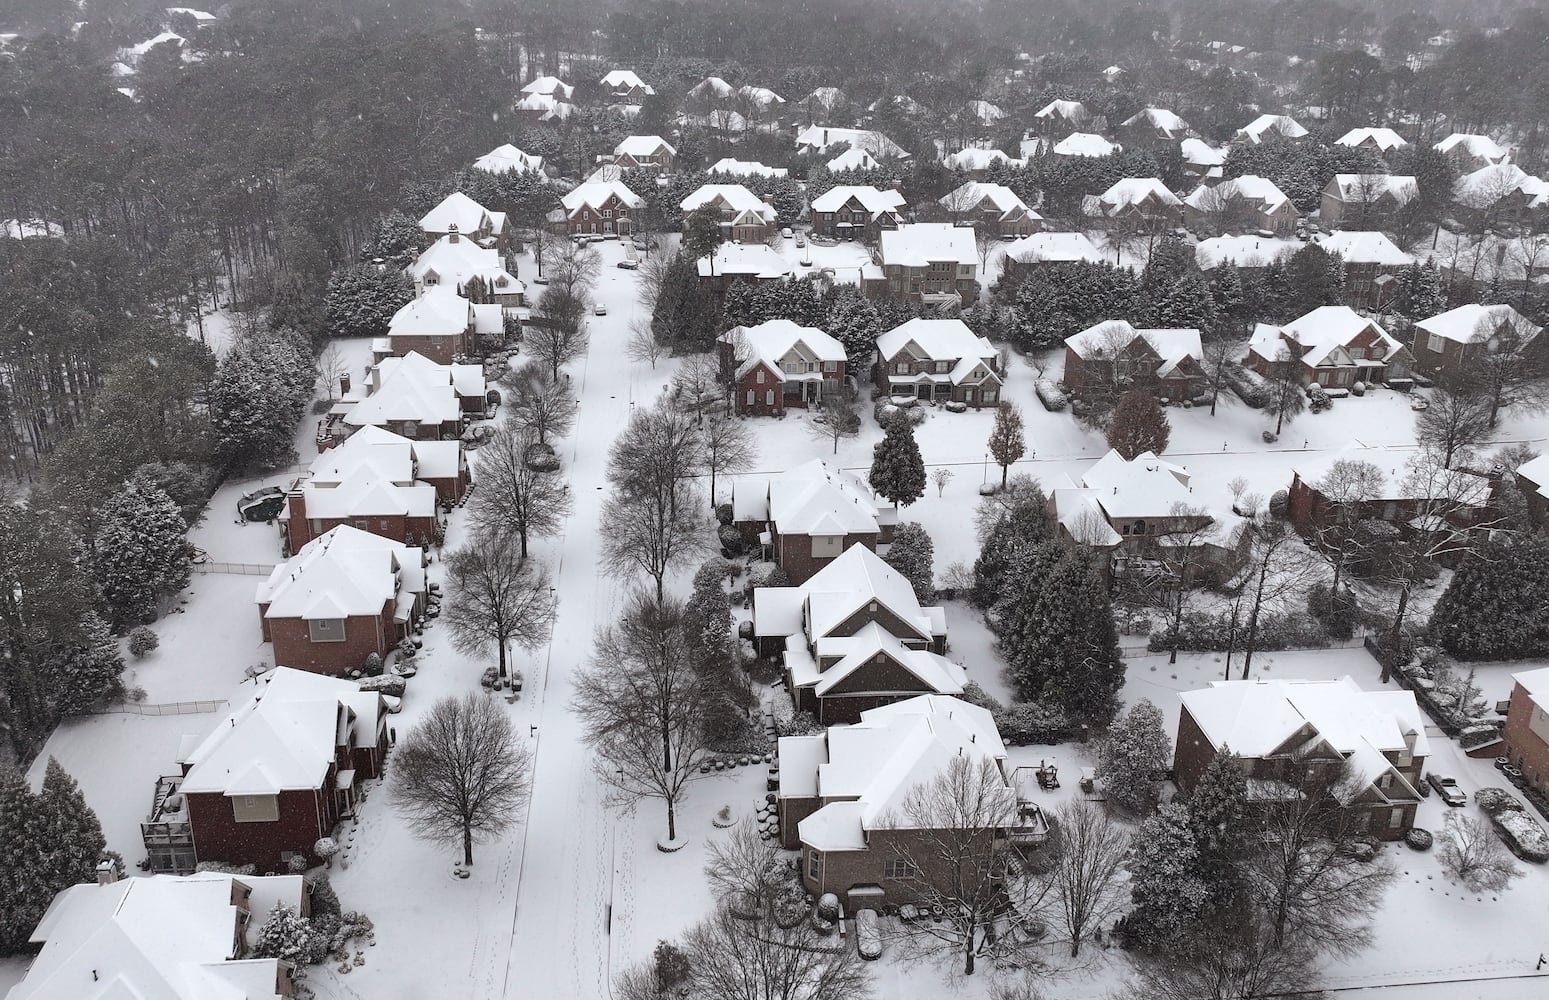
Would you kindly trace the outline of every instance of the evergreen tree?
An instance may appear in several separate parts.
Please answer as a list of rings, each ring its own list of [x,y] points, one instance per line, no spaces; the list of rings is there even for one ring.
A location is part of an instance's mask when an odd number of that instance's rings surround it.
[[[974,604],[987,610],[998,601],[1009,572],[1018,556],[1040,543],[1050,540],[1047,498],[1036,480],[1020,475],[1011,479],[1009,485],[994,496],[982,499],[978,516],[980,551],[974,565]]]
[[[1227,900],[1237,891],[1240,878],[1235,864],[1242,856],[1248,832],[1246,828],[1247,779],[1240,758],[1223,745],[1218,751],[1188,797],[1189,818],[1200,861],[1200,873],[1210,887],[1212,901],[1218,903]]]
[[[83,714],[101,701],[121,695],[123,662],[120,650],[107,623],[94,612],[83,615],[78,627],[78,635],[73,641],[60,643],[49,648],[41,656],[42,664],[52,680],[52,695],[61,715]]]
[[[1225,261],[1216,268],[1214,284],[1211,289],[1213,301],[1213,311],[1216,322],[1222,325],[1221,334],[1240,333],[1246,328],[1247,312],[1247,299],[1240,272],[1233,262]]]
[[[315,364],[293,335],[264,333],[243,337],[233,343],[220,362],[211,391],[211,420],[217,456],[233,470],[285,465],[294,459],[294,430],[309,401],[315,377]]]
[[[1216,324],[1215,301],[1210,288],[1197,273],[1186,273],[1153,301],[1154,322],[1161,329],[1197,329],[1208,333]]]
[[[1437,643],[1460,660],[1510,660],[1549,655],[1549,607],[1542,596],[1549,592],[1549,540],[1535,534],[1510,545],[1494,544],[1485,547],[1458,567],[1433,610],[1428,629]]]
[[[1400,274],[1394,305],[1395,311],[1411,324],[1427,319],[1445,310],[1446,300],[1439,273],[1432,259],[1427,259],[1423,264],[1418,262],[1409,265]]]
[[[1164,729],[1161,712],[1148,699],[1141,699],[1111,725],[1099,748],[1099,773],[1109,800],[1134,813],[1148,812],[1155,805],[1158,776],[1167,766],[1172,757],[1171,746]]]
[[[20,771],[13,765],[0,761],[0,883],[6,887],[0,894],[0,954],[12,954],[25,947],[52,896],[36,851],[36,801]]]
[[[917,598],[923,606],[930,604],[935,595],[933,556],[934,551],[933,540],[924,527],[916,522],[904,522],[895,529],[894,537],[884,561],[897,570],[910,584]]]
[[[96,866],[108,856],[105,839],[97,815],[87,804],[76,781],[54,758],[49,757],[41,790],[35,799],[37,842],[41,875],[56,892],[68,886],[95,880]]]
[[[989,452],[1002,469],[1001,489],[1006,487],[1010,465],[1021,459],[1026,450],[1023,428],[1023,418],[1019,409],[1013,402],[1003,401],[998,405],[988,444]]]
[[[1017,286],[1014,312],[1009,332],[1016,346],[1027,352],[1059,346],[1066,338],[1098,322],[1111,319],[1124,319],[1143,324],[1146,319],[1145,300],[1133,270],[1088,262],[1062,262],[1040,265]]]
[[[669,259],[661,280],[652,315],[651,328],[657,340],[675,354],[701,353],[711,350],[724,327],[717,298],[700,288],[696,260],[683,252]]]
[[[1168,232],[1157,241],[1140,276],[1139,283],[1141,292],[1153,303],[1158,302],[1174,286],[1187,275],[1197,274],[1198,270],[1194,250],[1176,233]]]
[[[1107,443],[1128,461],[1147,451],[1160,455],[1165,449],[1170,439],[1170,425],[1166,414],[1154,395],[1144,390],[1132,390],[1120,396],[1106,430]]]
[[[1290,297],[1287,306],[1293,314],[1299,316],[1323,305],[1338,305],[1344,303],[1344,274],[1342,257],[1336,252],[1328,251],[1317,243],[1308,242],[1286,261],[1285,272]]]
[[[257,958],[277,958],[302,968],[309,963],[309,957],[313,952],[313,929],[292,905],[281,903],[274,907],[260,929],[253,947],[253,956]]]
[[[869,483],[876,492],[899,506],[908,506],[924,495],[927,483],[926,469],[907,414],[899,410],[888,422],[883,440],[877,447],[869,474]]]
[[[395,313],[413,298],[413,286],[401,271],[373,264],[362,264],[343,268],[334,272],[329,282],[324,304],[328,331],[334,337],[377,337],[386,335],[389,323]]]
[[[1164,949],[1181,939],[1210,902],[1210,890],[1200,873],[1200,858],[1189,811],[1184,805],[1175,802],[1163,805],[1158,812],[1146,819],[1134,841],[1134,855],[1130,866],[1133,909],[1124,925],[1128,938],[1143,947],[1156,950]]]
[[[847,358],[847,370],[863,382],[869,370],[877,339],[883,332],[880,316],[875,306],[861,294],[856,285],[834,285],[824,297],[825,315],[821,327],[843,345]]]
[[[722,299],[723,321],[727,327],[750,326],[758,325],[762,320],[756,308],[755,299],[756,287],[754,283],[745,279],[737,278],[727,288]]]
[[[158,601],[187,585],[190,574],[186,523],[176,504],[160,488],[135,480],[126,481],[101,510],[99,531],[94,541],[94,569],[99,588],[110,611],[114,627],[121,631],[154,618]]]
[[[416,261],[424,245],[425,234],[416,221],[397,209],[382,217],[374,234],[361,248],[360,261],[364,264],[381,263],[391,270],[400,273]]]

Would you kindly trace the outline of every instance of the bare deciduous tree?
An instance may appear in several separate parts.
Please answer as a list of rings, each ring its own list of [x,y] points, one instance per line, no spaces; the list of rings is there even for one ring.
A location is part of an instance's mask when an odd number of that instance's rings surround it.
[[[954,474],[952,470],[945,466],[939,466],[931,472],[931,480],[938,490],[938,498],[944,495],[944,490],[953,478]]]
[[[1540,356],[1524,349],[1533,336],[1533,327],[1523,318],[1519,316],[1497,322],[1487,318],[1480,319],[1470,341],[1476,350],[1463,377],[1470,392],[1487,403],[1487,428],[1496,428],[1502,410],[1516,408],[1528,412],[1539,412],[1549,405],[1549,385]]]
[[[574,240],[566,239],[551,242],[543,248],[543,262],[549,282],[549,290],[559,289],[570,298],[584,302],[601,273],[601,253],[589,243],[579,243]]]
[[[852,392],[842,388],[839,393],[826,397],[821,412],[821,419],[813,419],[808,426],[809,432],[813,437],[832,444],[832,454],[836,455],[840,440],[855,437],[861,429],[861,418]]]
[[[522,349],[537,362],[547,368],[551,381],[558,381],[561,368],[566,364],[583,356],[587,353],[589,339],[585,320],[586,302],[569,297],[561,288],[551,286],[541,299],[533,317],[522,326]]]
[[[1317,512],[1310,524],[1313,538],[1333,568],[1334,574],[1330,587],[1331,594],[1338,594],[1351,543],[1365,503],[1378,499],[1387,483],[1387,477],[1379,466],[1371,462],[1339,458],[1315,484],[1316,491],[1327,501],[1327,506]]]
[[[534,649],[549,638],[555,614],[553,596],[546,573],[523,559],[511,533],[479,532],[463,547],[446,557],[449,597],[445,619],[457,648],[469,655],[480,655],[492,645],[497,649],[499,677],[506,678],[508,671],[508,646],[514,643],[526,649]]]
[[[651,408],[638,409],[611,450],[608,477],[614,488],[604,507],[602,519],[602,565],[616,576],[643,569],[655,582],[658,601],[665,599],[664,576],[672,567],[681,565],[703,549],[705,542],[701,535],[700,498],[695,480],[704,463],[703,445],[693,419],[662,402]]]
[[[318,356],[318,378],[321,388],[327,392],[329,401],[333,401],[341,390],[341,378],[348,373],[349,367],[337,343],[330,342]]]
[[[1298,943],[1276,944],[1263,916],[1239,905],[1193,928],[1185,939],[1162,954],[1140,957],[1135,1000],[1240,1000],[1247,997],[1269,997],[1299,995],[1307,988],[1316,965],[1314,952]]]
[[[715,897],[742,912],[765,912],[773,903],[774,895],[781,883],[780,868],[784,863],[779,846],[774,840],[766,839],[751,818],[746,817],[735,825],[724,840],[710,841],[704,872]]]
[[[723,904],[714,915],[688,932],[682,943],[691,965],[687,996],[691,1000],[851,1000],[862,1000],[871,995],[870,976],[855,947],[842,944],[838,947],[814,929],[806,919],[784,929],[773,920],[749,921],[738,919]]]
[[[507,420],[479,450],[479,489],[473,493],[470,521],[483,533],[514,532],[520,543],[520,558],[527,559],[529,537],[544,537],[558,533],[571,510],[571,494],[557,472],[534,469],[532,449],[537,437],[529,430],[518,428]]]
[[[393,760],[391,790],[394,803],[418,835],[427,839],[461,836],[464,865],[472,865],[472,844],[507,829],[529,792],[530,752],[518,742],[517,732],[499,700],[470,693],[438,701],[397,747]]]
[[[1232,338],[1221,336],[1215,336],[1203,340],[1201,362],[1209,379],[1210,395],[1210,415],[1215,417],[1220,393],[1227,375],[1241,353],[1240,343]]]
[[[1457,459],[1471,454],[1474,447],[1484,440],[1490,428],[1491,401],[1470,387],[1456,380],[1440,380],[1431,393],[1427,408],[1419,413],[1416,419],[1416,434],[1421,443],[1440,454],[1444,465],[1451,467]]]
[[[1448,871],[1471,891],[1498,893],[1523,874],[1504,845],[1485,822],[1475,817],[1448,813],[1441,838],[1439,857]]]
[[[1274,434],[1278,436],[1286,424],[1291,422],[1306,408],[1307,398],[1306,390],[1299,377],[1300,362],[1292,357],[1283,346],[1270,366],[1268,381],[1270,397],[1265,411],[1276,419]]]
[[[1259,636],[1259,627],[1265,608],[1272,608],[1289,595],[1300,592],[1308,580],[1314,566],[1300,539],[1287,523],[1266,516],[1254,521],[1250,528],[1254,535],[1249,577],[1235,604],[1236,610],[1247,609],[1241,647],[1244,652],[1242,679],[1248,679]],[[1229,678],[1236,637],[1234,628],[1227,650],[1225,670]]]
[[[581,720],[587,744],[598,754],[595,771],[619,795],[631,800],[643,797],[660,798],[666,805],[668,840],[677,840],[676,807],[683,790],[699,773],[699,765],[710,756],[702,735],[709,691],[694,670],[683,640],[683,607],[679,601],[655,599],[639,592],[632,594],[617,624],[602,630],[597,636],[592,663],[578,674],[572,707]]]
[[[675,392],[686,400],[691,400],[696,415],[702,413],[704,402],[714,398],[720,381],[720,364],[713,354],[704,353],[683,357],[672,379],[672,385]]]
[[[704,463],[710,475],[710,504],[713,509],[716,502],[717,475],[743,471],[753,462],[757,454],[757,443],[744,421],[724,413],[714,413],[705,420],[702,432]]]
[[[1119,879],[1129,847],[1129,834],[1099,806],[1077,798],[1066,803],[1057,812],[1060,842],[1055,870],[1055,890],[1064,927],[1071,937],[1071,956],[1077,956],[1082,938],[1116,912],[1124,902]]]
[[[1163,544],[1158,550],[1164,573],[1161,585],[1152,592],[1152,603],[1162,611],[1164,618],[1163,632],[1168,636],[1169,663],[1176,663],[1183,622],[1188,605],[1188,593],[1206,560],[1207,544],[1218,530],[1213,518],[1205,508],[1174,502],[1160,534]]]
[[[1001,489],[1006,488],[1010,465],[1022,458],[1026,451],[1026,444],[1023,431],[1023,419],[1020,409],[1011,401],[1001,401],[997,407],[995,419],[988,441],[989,452],[1002,470]]]
[[[503,377],[501,383],[506,391],[506,405],[513,425],[531,432],[539,443],[547,444],[550,436],[562,436],[573,425],[578,406],[577,401],[568,383],[550,378],[548,372],[540,365],[530,364]]]
[[[657,340],[648,320],[635,320],[630,327],[630,336],[626,344],[626,356],[632,361],[649,364],[654,372],[658,362],[666,353],[664,346]]]

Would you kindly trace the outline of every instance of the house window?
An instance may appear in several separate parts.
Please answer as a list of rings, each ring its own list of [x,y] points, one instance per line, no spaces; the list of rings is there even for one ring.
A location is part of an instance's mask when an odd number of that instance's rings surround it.
[[[764,384],[765,380],[765,372],[761,369],[756,372],[755,380],[757,384]]]
[[[905,362],[900,362],[895,365],[895,374],[909,374],[909,365]]]
[[[1132,529],[1132,533],[1138,535],[1142,535],[1146,534],[1147,530],[1146,522],[1142,519],[1134,522]]]
[[[935,362],[935,371],[938,373],[945,373],[949,371],[949,364],[947,361],[939,360]]]
[[[612,218],[612,210],[606,209],[601,212],[603,219],[608,219]]]
[[[765,392],[765,404],[772,406],[775,402],[775,393],[772,389]]]
[[[917,866],[907,859],[901,858],[893,858],[884,862],[884,878],[897,880],[910,878],[916,876],[919,870]]]
[[[751,406],[755,404],[756,398],[756,394],[755,390],[748,390],[746,396],[746,405]]]
[[[310,641],[315,642],[341,642],[345,640],[345,625],[343,619],[313,619],[308,621]]]
[[[833,558],[843,553],[844,535],[817,535],[811,537],[811,555],[816,558]]]
[[[822,876],[822,856],[821,852],[815,851],[809,851],[807,866],[807,874],[809,879],[816,880],[821,880]]]
[[[369,532],[370,529],[368,520],[361,519],[363,520],[357,520],[352,524],[357,530]]]
[[[234,795],[232,799],[234,821],[239,823],[260,822],[274,822],[278,820],[278,802],[277,795]]]
[[[1355,347],[1350,347],[1349,352],[1352,359],[1359,360],[1364,359],[1366,353],[1365,348]]]
[[[981,389],[981,401],[985,403],[993,403],[997,401],[997,390],[992,388]]]
[[[435,286],[438,282],[438,277],[433,274],[426,274],[423,280],[423,284],[427,286]]]
[[[1429,352],[1437,354],[1443,353],[1443,338],[1436,334],[1432,333],[1427,335],[1426,348]]]
[[[1400,829],[1403,823],[1405,810],[1401,808],[1394,808],[1390,810],[1389,822],[1388,824],[1390,829]]]

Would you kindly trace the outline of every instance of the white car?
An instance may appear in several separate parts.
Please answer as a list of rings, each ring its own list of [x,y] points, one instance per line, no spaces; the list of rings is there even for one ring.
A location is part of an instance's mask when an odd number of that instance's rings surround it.
[[[607,316],[607,308],[603,303],[599,302],[594,305],[594,315],[599,316]]]

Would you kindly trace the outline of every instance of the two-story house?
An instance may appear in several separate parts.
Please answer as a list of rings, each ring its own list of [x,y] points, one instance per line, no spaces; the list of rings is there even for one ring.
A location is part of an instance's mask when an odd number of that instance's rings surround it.
[[[1421,796],[1418,790],[1429,749],[1424,717],[1411,691],[1364,691],[1348,676],[1335,680],[1277,680],[1215,681],[1207,688],[1183,693],[1176,740],[1174,770],[1180,791],[1192,791],[1219,750],[1236,753],[1254,791],[1251,801],[1265,804],[1279,797],[1305,794],[1287,777],[1305,769],[1315,772],[1318,767],[1347,767],[1346,779],[1330,789],[1341,805],[1361,815],[1367,832],[1382,840],[1398,840],[1413,826]]]
[[[921,606],[908,580],[865,545],[851,545],[801,585],[753,590],[754,643],[761,657],[781,657],[796,710],[809,711],[822,723],[853,722],[867,709],[921,694],[960,694],[967,681],[965,669],[944,657],[946,637],[943,608]]]
[[[1105,257],[1084,233],[1043,231],[1018,240],[1007,246],[1002,263],[1002,281],[1015,283],[1035,269],[1061,263],[1080,261],[1090,263],[1104,263]]]
[[[976,299],[979,287],[975,278],[979,257],[974,229],[948,223],[916,223],[881,232],[877,254],[881,274],[866,279],[867,291],[921,303],[966,305]]]
[[[1192,229],[1216,233],[1229,229],[1245,229],[1284,235],[1294,232],[1301,217],[1294,204],[1272,181],[1257,175],[1244,175],[1212,185],[1202,185],[1183,199],[1185,223]]]
[[[1354,521],[1386,521],[1404,535],[1461,536],[1483,532],[1495,520],[1494,499],[1499,483],[1498,477],[1463,468],[1413,475],[1415,459],[1406,462],[1396,459],[1391,452],[1352,444],[1337,450],[1310,454],[1297,458],[1288,492],[1287,520],[1299,531],[1308,535],[1338,512]],[[1373,467],[1382,475],[1360,499],[1327,495],[1327,483],[1338,462],[1359,462]],[[1450,551],[1436,561],[1448,564],[1457,562],[1458,552]],[[1460,546],[1437,546],[1457,550]]]
[[[414,282],[417,295],[436,286],[448,287],[475,303],[515,307],[525,304],[525,285],[507,270],[499,250],[481,247],[453,228],[448,234],[439,238],[426,249],[406,271]]]
[[[425,610],[425,551],[349,526],[339,526],[303,546],[258,585],[255,596],[264,640],[272,642],[275,664],[339,676],[363,668],[370,653],[384,658],[408,635]]]
[[[575,110],[575,105],[571,102],[575,88],[554,76],[542,75],[523,86],[513,106],[513,110],[521,120],[539,123],[566,120]]]
[[[1507,162],[1510,157],[1508,152],[1489,136],[1477,134],[1454,133],[1434,144],[1433,148],[1447,157],[1458,174],[1465,174],[1484,167]]]
[[[615,69],[604,75],[599,82],[599,86],[606,90],[611,98],[617,102],[631,104],[642,104],[645,98],[656,95],[654,88],[647,84],[632,70]]]
[[[631,234],[634,230],[631,216],[644,206],[644,200],[620,181],[583,183],[562,197],[561,203],[565,218],[566,232],[570,235],[616,234],[622,236]]]
[[[942,198],[938,202],[952,224],[959,226],[968,226],[979,232],[1003,238],[1013,238],[1031,235],[1041,229],[1044,219],[1031,209],[1009,188],[1003,185],[969,180]]]
[[[714,217],[719,225],[723,241],[734,243],[764,243],[779,231],[777,214],[773,206],[740,184],[706,184],[691,193],[679,205],[685,217],[684,226],[688,227],[690,215],[704,214]]]
[[[425,292],[398,309],[389,322],[386,344],[377,344],[383,357],[400,357],[414,352],[439,364],[451,364],[455,358],[472,352],[476,341],[477,316],[474,305],[457,291],[454,284],[441,285],[433,283]],[[487,307],[495,312],[497,321],[503,329],[502,306]]]
[[[1266,142],[1294,140],[1306,137],[1309,131],[1289,115],[1262,114],[1253,121],[1236,132],[1233,140],[1246,145],[1257,145]]]
[[[1093,120],[1094,116],[1081,101],[1055,99],[1033,114],[1034,128],[1039,136],[1049,138],[1058,135],[1067,135],[1074,131],[1080,131],[1088,127]]]
[[[507,245],[509,229],[506,213],[488,210],[463,192],[453,192],[418,220],[427,246],[454,232],[484,247],[495,248],[503,253]]]
[[[1366,149],[1380,156],[1408,145],[1407,141],[1391,128],[1383,127],[1361,127],[1352,129],[1334,141],[1336,145],[1359,149]]]
[[[876,371],[877,384],[889,395],[906,395],[933,402],[959,401],[977,409],[997,406],[1001,397],[1002,378],[998,368],[998,351],[989,341],[976,335],[960,319],[935,319],[915,318],[883,334],[877,341],[878,361]]]
[[[880,498],[853,472],[833,468],[818,458],[776,475],[740,478],[734,482],[732,494],[732,523],[750,545],[757,545],[782,568],[793,584],[802,584],[853,544],[873,549],[891,543],[898,520],[897,507]]]
[[[1454,376],[1466,375],[1482,355],[1505,354],[1518,357],[1524,365],[1532,366],[1542,364],[1544,344],[1538,339],[1542,329],[1509,305],[1469,303],[1417,322],[1414,327],[1411,347],[1418,369],[1427,373]]]
[[[1182,202],[1157,178],[1123,178],[1112,185],[1100,195],[1089,195],[1083,199],[1082,214],[1092,225],[1103,228],[1130,225],[1136,225],[1158,231],[1179,225],[1182,221]]]
[[[1142,388],[1174,403],[1194,398],[1202,392],[1208,379],[1202,363],[1201,335],[1197,329],[1137,329],[1124,320],[1110,320],[1090,327],[1066,339],[1064,383],[1078,399],[1112,398],[1129,389]]]
[[[1227,152],[1223,149],[1213,146],[1201,139],[1191,137],[1181,141],[1179,146],[1184,175],[1202,184],[1211,185],[1217,183],[1222,179]]]
[[[676,164],[676,149],[662,137],[654,135],[637,135],[626,137],[617,144],[614,150],[614,162],[623,169],[649,169],[664,174],[672,172]]]
[[[841,185],[833,188],[812,200],[809,207],[813,233],[821,236],[875,243],[883,231],[896,229],[903,222],[902,211],[906,204],[904,197],[895,190],[883,191],[869,185]]]
[[[260,870],[284,870],[293,855],[318,864],[313,847],[320,838],[332,836],[338,822],[353,815],[364,781],[379,777],[389,745],[386,704],[381,693],[361,691],[357,683],[280,666],[255,682],[257,689],[179,760],[182,772],[158,780],[152,811],[141,827],[153,871],[186,874],[202,861],[255,866]]]
[[[1169,146],[1175,146],[1192,133],[1189,124],[1175,113],[1166,109],[1147,107],[1123,122],[1114,130],[1118,139],[1128,147],[1140,149],[1157,149]]]
[[[995,879],[1011,877],[1010,851],[1045,841],[1050,831],[1024,768],[1008,772],[1006,749],[990,711],[952,697],[925,695],[865,711],[858,722],[811,735],[784,737],[779,741],[777,806],[783,847],[800,850],[799,867],[804,888],[810,894],[836,893],[849,911],[931,902],[936,898],[927,887],[952,885],[966,864],[980,877]],[[905,807],[912,794],[928,794],[932,786],[965,784],[965,777],[975,792],[973,827],[934,825],[947,822]],[[938,848],[948,837],[955,846],[950,859]],[[996,779],[987,788],[979,783],[980,768]]]
[[[736,412],[760,415],[782,415],[787,408],[804,408],[821,403],[824,398],[839,392],[846,378],[846,353],[839,341],[822,331],[779,318],[750,327],[735,327],[717,338],[721,364],[735,372],[736,388],[733,401]]]
[[[412,351],[402,357],[385,357],[371,368],[364,398],[352,394],[334,406],[319,433],[319,451],[338,445],[351,433],[363,427],[376,426],[415,440],[452,440],[461,436],[464,420],[485,412],[487,387],[482,364],[439,363]]]
[[[1505,755],[1514,766],[1520,769],[1527,784],[1540,794],[1549,793],[1549,666],[1512,674],[1513,683],[1504,730]]]
[[[1399,212],[1419,196],[1418,182],[1413,175],[1378,174],[1335,174],[1321,194],[1320,221],[1325,228],[1344,226],[1354,229],[1378,229],[1391,227]]]
[[[1257,323],[1242,363],[1267,378],[1288,374],[1305,385],[1318,384],[1326,388],[1348,388],[1356,382],[1377,383],[1409,376],[1414,362],[1413,354],[1374,321],[1362,316],[1347,306],[1321,306],[1283,326]]]
[[[1402,250],[1380,231],[1336,231],[1313,237],[1312,241],[1327,251],[1340,254],[1344,270],[1346,303],[1354,307],[1374,312],[1387,312],[1396,295],[1399,277],[1405,269],[1415,262],[1415,258]]]
[[[796,135],[796,146],[798,154],[821,154],[836,146],[846,145],[852,150],[864,151],[878,160],[907,160],[911,155],[887,136],[879,131],[818,125],[814,124],[803,129]]]
[[[1499,222],[1527,223],[1549,206],[1549,184],[1509,161],[1482,167],[1461,176],[1454,182],[1453,201],[1460,216],[1473,226],[1487,228]]]
[[[743,244],[723,242],[714,251],[696,262],[701,288],[722,295],[735,281],[745,281],[758,283],[783,280],[794,276],[796,268],[792,261],[764,243],[749,243]]]

